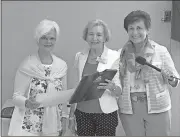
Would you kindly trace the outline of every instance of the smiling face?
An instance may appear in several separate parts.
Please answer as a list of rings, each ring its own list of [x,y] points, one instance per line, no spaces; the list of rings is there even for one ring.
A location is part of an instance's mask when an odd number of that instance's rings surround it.
[[[88,29],[88,31],[86,40],[90,47],[93,48],[98,48],[103,46],[105,40],[104,31],[103,27],[101,26],[93,26],[93,27]]]
[[[130,40],[135,44],[139,44],[143,42],[144,42],[145,39],[149,31],[148,30],[145,25],[143,20],[137,20],[139,21],[135,21],[134,23],[128,25],[128,30],[127,30],[129,38],[129,40]]]
[[[40,38],[38,44],[40,50],[47,52],[51,52],[53,49],[56,42],[56,33],[55,29],[51,29],[50,31],[41,37]]]

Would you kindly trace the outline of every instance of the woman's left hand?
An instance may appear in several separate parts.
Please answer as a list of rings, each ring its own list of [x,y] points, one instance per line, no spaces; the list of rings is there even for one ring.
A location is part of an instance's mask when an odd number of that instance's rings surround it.
[[[171,81],[173,80],[173,77],[171,76],[174,76],[172,72],[168,69],[163,68],[162,70],[161,68],[161,74],[166,78]]]
[[[176,87],[178,83],[178,81],[175,77],[172,71],[171,71],[167,69],[163,68],[162,70],[161,68],[161,74],[167,79],[168,79],[169,84],[173,87]]]
[[[60,131],[60,135],[58,136],[64,136],[66,132],[66,118],[64,117],[62,117],[62,130]]]
[[[116,86],[114,82],[110,80],[106,79],[104,80],[107,82],[103,83],[100,83],[98,87],[96,88],[101,89],[107,89],[111,91],[115,90]]]

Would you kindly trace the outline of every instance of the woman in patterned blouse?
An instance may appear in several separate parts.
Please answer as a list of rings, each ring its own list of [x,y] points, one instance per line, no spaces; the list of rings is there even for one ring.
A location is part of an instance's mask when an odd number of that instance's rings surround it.
[[[38,50],[37,54],[30,55],[22,62],[17,71],[15,79],[13,99],[15,107],[11,121],[8,135],[13,136],[53,136],[64,135],[66,128],[66,116],[67,108],[66,104],[60,104],[56,106],[48,106],[44,107],[35,101],[37,95],[39,96],[44,93],[52,92],[60,92],[66,89],[66,77],[67,67],[66,62],[61,59],[53,54],[52,51],[56,43],[57,39],[59,35],[59,27],[57,23],[53,21],[45,19],[37,26],[35,35],[36,41],[37,39]]]

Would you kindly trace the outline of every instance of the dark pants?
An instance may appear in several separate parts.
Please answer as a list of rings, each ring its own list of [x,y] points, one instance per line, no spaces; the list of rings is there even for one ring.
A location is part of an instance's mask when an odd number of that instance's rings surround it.
[[[86,113],[81,111],[77,109],[76,109],[75,113],[77,126],[77,132],[78,136],[115,136],[116,130],[116,128],[118,124],[118,118],[117,111],[111,112],[113,113],[104,114],[106,113]]]

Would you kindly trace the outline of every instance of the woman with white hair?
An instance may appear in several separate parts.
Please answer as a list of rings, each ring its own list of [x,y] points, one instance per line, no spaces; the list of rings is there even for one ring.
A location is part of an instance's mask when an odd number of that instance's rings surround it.
[[[57,39],[59,35],[59,27],[57,23],[53,21],[45,19],[40,22],[36,29],[35,36],[36,41],[38,46],[38,50],[36,54],[30,55],[22,62],[17,71],[15,78],[13,100],[15,106],[10,125],[8,135],[13,136],[55,136],[64,135],[66,128],[67,106],[65,104],[61,104],[54,106],[49,106],[44,107],[39,103],[35,101],[37,95],[39,96],[44,93],[56,92],[60,92],[66,89],[66,84],[67,86],[66,80],[67,66],[66,62],[61,59],[53,54],[52,51],[56,43]]]

